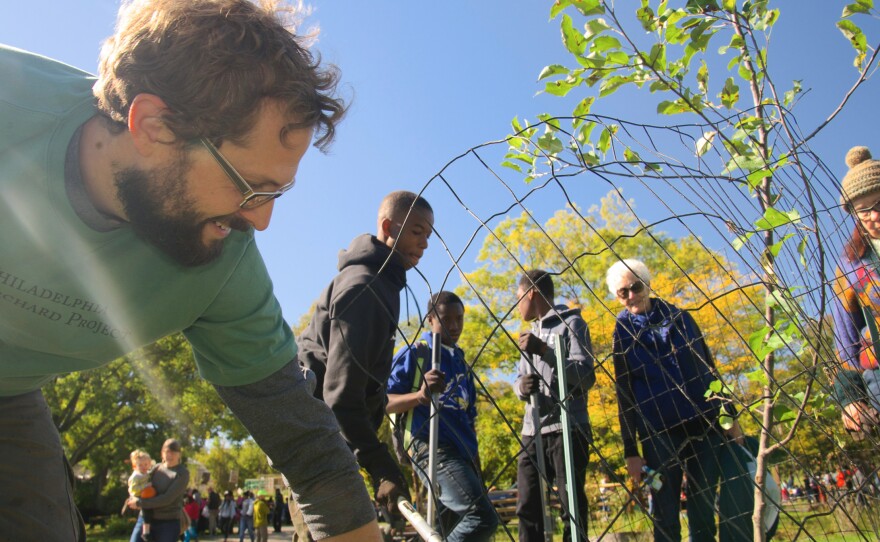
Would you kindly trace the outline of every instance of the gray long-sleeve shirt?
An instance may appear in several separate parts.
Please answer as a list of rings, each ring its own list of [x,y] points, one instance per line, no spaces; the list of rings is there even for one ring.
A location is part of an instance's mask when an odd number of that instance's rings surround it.
[[[589,331],[578,309],[570,309],[564,305],[556,305],[539,320],[532,325],[532,332],[549,345],[543,357],[539,358],[535,366],[541,377],[538,406],[541,418],[541,434],[547,434],[561,431],[557,372],[556,371],[556,353],[552,347],[550,335],[558,335],[565,344],[568,354],[565,365],[567,382],[570,394],[569,415],[573,426],[586,429],[590,426],[586,403],[587,391],[595,384],[594,359]],[[517,377],[514,383],[514,391],[521,400],[529,402],[529,397],[521,393],[520,386],[522,378],[532,372],[532,362],[525,355],[520,358]],[[527,403],[522,432],[523,436],[535,436],[534,420],[532,405]]]

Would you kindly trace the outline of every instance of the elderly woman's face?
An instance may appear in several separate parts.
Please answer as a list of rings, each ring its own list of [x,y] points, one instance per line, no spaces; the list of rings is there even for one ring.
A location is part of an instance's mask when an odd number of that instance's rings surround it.
[[[873,193],[855,199],[851,201],[851,206],[853,214],[861,224],[863,228],[871,238],[880,239],[880,193]]]
[[[633,314],[642,314],[647,313],[650,309],[651,305],[648,285],[644,283],[631,272],[625,272],[615,286],[616,297],[623,307]]]

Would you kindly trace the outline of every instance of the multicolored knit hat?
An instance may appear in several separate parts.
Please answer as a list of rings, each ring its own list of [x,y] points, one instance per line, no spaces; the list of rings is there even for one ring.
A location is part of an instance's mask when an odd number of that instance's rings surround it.
[[[857,146],[848,151],[845,161],[850,169],[842,181],[842,192],[840,198],[840,204],[845,205],[857,198],[876,192],[880,192],[880,161],[873,160],[869,148],[862,146]]]

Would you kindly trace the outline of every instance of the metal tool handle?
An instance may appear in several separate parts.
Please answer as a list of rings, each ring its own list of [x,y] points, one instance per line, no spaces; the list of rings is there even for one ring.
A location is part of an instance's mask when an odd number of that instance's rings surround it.
[[[398,508],[406,520],[411,524],[422,539],[428,542],[443,542],[443,538],[427,522],[416,510],[412,504],[403,497],[399,497],[397,503]]]
[[[539,405],[539,390],[532,393],[530,397],[530,403],[532,407],[533,425],[535,433],[534,437],[535,453],[535,465],[538,472],[539,480],[539,488],[541,496],[542,513],[544,522],[544,537],[548,542],[552,542],[553,530],[553,521],[550,512],[548,497],[548,490],[543,441],[541,431],[541,419]],[[539,374],[537,370],[539,360],[541,359],[539,355],[533,355],[532,359],[533,363],[532,374]]]

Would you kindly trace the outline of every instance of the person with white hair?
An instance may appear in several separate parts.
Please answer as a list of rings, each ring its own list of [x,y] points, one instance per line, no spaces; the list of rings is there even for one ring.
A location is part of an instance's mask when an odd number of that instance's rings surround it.
[[[663,484],[651,484],[655,540],[681,540],[679,497],[684,474],[687,478],[687,515],[691,541],[716,541],[715,502],[722,470],[720,455],[726,436],[742,441],[742,433],[737,422],[726,431],[719,426],[720,400],[704,397],[711,382],[718,379],[713,359],[698,325],[690,314],[651,294],[651,273],[642,261],[627,258],[614,264],[607,271],[606,281],[609,289],[624,308],[617,317],[613,338],[613,360],[621,431],[628,474],[638,487],[645,472],[656,471]],[[748,518],[738,518],[736,524],[726,519],[722,522],[722,541],[733,528],[751,537]]]

